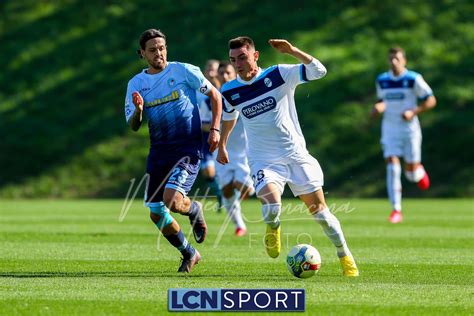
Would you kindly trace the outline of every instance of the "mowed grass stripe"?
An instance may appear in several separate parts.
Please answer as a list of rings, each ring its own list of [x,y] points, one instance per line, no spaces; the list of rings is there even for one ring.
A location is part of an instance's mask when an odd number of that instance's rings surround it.
[[[349,200],[355,210],[335,212],[342,223],[347,238],[361,269],[361,277],[354,280],[343,278],[334,248],[324,235],[321,229],[307,213],[283,213],[283,253],[276,261],[265,256],[262,242],[264,231],[258,201],[251,200],[244,203],[243,208],[249,223],[249,236],[239,239],[233,236],[233,225],[223,226],[226,213],[206,212],[206,218],[211,229],[206,243],[198,247],[204,258],[190,276],[177,275],[180,254],[162,239],[157,250],[158,231],[149,221],[147,211],[140,203],[135,202],[123,222],[118,222],[122,201],[2,201],[0,208],[0,314],[63,314],[67,313],[112,314],[163,314],[166,309],[166,292],[169,287],[280,288],[307,288],[307,314],[319,313],[358,314],[438,314],[443,313],[472,314],[473,273],[472,240],[472,204],[464,200],[405,200],[406,215],[404,224],[394,226],[387,222],[388,210],[386,200]],[[285,254],[296,242],[310,242],[317,247],[323,258],[322,270],[316,277],[306,280],[295,279],[286,271]],[[176,216],[186,234],[190,233],[187,218]],[[283,203],[298,206],[298,200],[288,200]],[[334,204],[344,205],[348,200],[337,200]],[[454,210],[451,217],[446,215],[446,210]],[[219,236],[221,227],[225,229],[223,235]]]

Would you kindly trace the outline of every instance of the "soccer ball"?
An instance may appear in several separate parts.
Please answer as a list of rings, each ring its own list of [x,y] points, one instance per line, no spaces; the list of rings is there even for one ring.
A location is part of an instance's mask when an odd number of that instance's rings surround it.
[[[313,276],[319,271],[321,264],[321,258],[319,253],[316,248],[310,245],[306,244],[300,244],[293,247],[289,252],[287,258],[287,267],[290,272],[296,277],[301,278],[308,278]]]

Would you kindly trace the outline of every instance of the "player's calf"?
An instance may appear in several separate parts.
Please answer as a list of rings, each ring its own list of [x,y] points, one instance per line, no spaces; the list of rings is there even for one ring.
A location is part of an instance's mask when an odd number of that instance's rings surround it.
[[[273,203],[271,204],[264,204],[262,207],[262,216],[264,221],[267,225],[265,238],[264,239],[265,245],[265,249],[268,255],[273,258],[277,258],[279,256],[281,248],[280,233],[280,224],[279,217],[281,213],[281,203]]]
[[[430,184],[430,180],[428,175],[423,166],[423,165],[419,164],[413,171],[407,170],[405,170],[405,175],[407,179],[411,182],[417,183],[417,186],[422,190],[426,190],[429,188]]]
[[[202,204],[196,201],[192,201],[188,214],[190,221],[190,223],[193,229],[193,234],[195,239],[197,243],[201,243],[205,240],[207,233],[207,225],[205,221],[203,211]]]

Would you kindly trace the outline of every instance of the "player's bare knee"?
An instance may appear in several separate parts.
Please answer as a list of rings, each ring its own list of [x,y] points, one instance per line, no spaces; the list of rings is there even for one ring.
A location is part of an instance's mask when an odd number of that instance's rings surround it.
[[[225,198],[230,198],[235,194],[234,189],[233,182],[229,183],[223,187],[222,188],[222,193]]]
[[[181,213],[181,209],[180,205],[181,203],[177,204],[179,203],[175,200],[170,200],[172,201],[165,202],[166,207],[172,212],[175,213]]]
[[[318,202],[307,206],[311,214],[316,214],[321,211],[325,210],[327,207],[327,205],[323,202]]]
[[[405,171],[411,172],[415,171],[420,164],[421,163],[405,163]]]
[[[272,183],[270,183],[257,192],[257,196],[263,204],[270,204],[281,203],[281,193],[278,188],[277,186]]]
[[[386,160],[385,160],[387,164],[400,164],[400,161],[398,157],[394,156],[389,156],[391,157],[386,158]]]
[[[176,213],[178,208],[182,198],[181,194],[176,191],[172,190],[165,190],[164,194],[163,195],[163,201],[166,206],[169,210]]]
[[[151,212],[150,213],[150,218],[152,221],[152,222],[156,224],[157,223],[158,223],[161,218],[160,216]]]

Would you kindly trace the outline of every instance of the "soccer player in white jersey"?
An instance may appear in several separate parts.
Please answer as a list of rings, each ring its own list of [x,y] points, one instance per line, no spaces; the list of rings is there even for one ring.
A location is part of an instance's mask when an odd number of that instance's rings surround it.
[[[392,211],[389,218],[390,222],[397,223],[402,222],[402,207],[401,203],[402,195],[400,156],[405,160],[405,176],[411,182],[417,183],[420,190],[427,190],[431,184],[427,173],[421,162],[421,151],[422,135],[418,115],[436,106],[436,100],[431,89],[420,74],[409,70],[405,67],[407,62],[404,50],[399,47],[389,49],[389,62],[392,70],[380,74],[376,81],[377,101],[372,110],[372,116],[376,117],[383,113],[381,144],[383,148],[383,154],[386,162],[387,170],[386,179],[388,196],[392,206]]]
[[[178,272],[189,273],[201,258],[200,254],[187,240],[182,231],[178,222],[171,216],[169,211],[188,216],[193,228],[194,237],[197,243],[203,242],[206,236],[207,227],[204,218],[201,203],[189,200],[188,194],[198,174],[202,145],[201,122],[196,100],[196,90],[209,96],[211,100],[213,111],[210,133],[208,140],[211,152],[216,148],[219,140],[219,128],[221,116],[222,102],[219,91],[212,86],[197,67],[189,64],[167,61],[167,52],[166,37],[160,30],[150,29],[143,32],[140,37],[138,54],[148,63],[148,67],[131,79],[128,83],[125,104],[125,114],[127,122],[133,131],[138,131],[142,124],[144,115],[148,120],[148,126],[150,137],[150,149],[147,162],[147,183],[145,205],[150,208],[150,218],[168,241],[184,256]]]
[[[281,246],[280,233],[281,195],[287,182],[294,195],[299,197],[306,205],[327,236],[335,246],[343,269],[343,274],[347,276],[358,276],[359,272],[354,259],[348,247],[338,219],[332,214],[326,204],[322,188],[323,184],[323,173],[317,160],[308,153],[303,135],[297,117],[294,96],[296,85],[321,78],[326,74],[326,69],[317,59],[302,51],[285,40],[271,39],[268,43],[279,52],[291,55],[300,61],[300,64],[284,65],[276,65],[263,70],[256,65],[260,54],[255,49],[253,39],[242,36],[229,41],[229,57],[238,74],[238,78],[223,85],[221,89],[226,109],[223,113],[221,139],[219,143],[217,161],[224,164],[229,162],[226,146],[229,134],[240,114],[248,139],[248,157],[255,189],[258,196],[262,203],[262,217],[267,226],[265,238],[265,248],[268,255],[273,258],[279,257]]]
[[[229,136],[226,147],[229,159],[229,163],[223,165],[218,163],[216,166],[217,177],[219,185],[223,193],[223,204],[230,218],[236,227],[235,235],[239,237],[243,236],[247,233],[247,228],[241,214],[241,205],[240,201],[253,194],[255,190],[252,185],[252,179],[250,176],[250,168],[248,164],[247,153],[247,139],[245,131],[243,127],[242,120],[238,118],[235,126]],[[234,68],[229,61],[221,61],[218,68],[218,79],[223,84],[236,78],[236,73]]]

